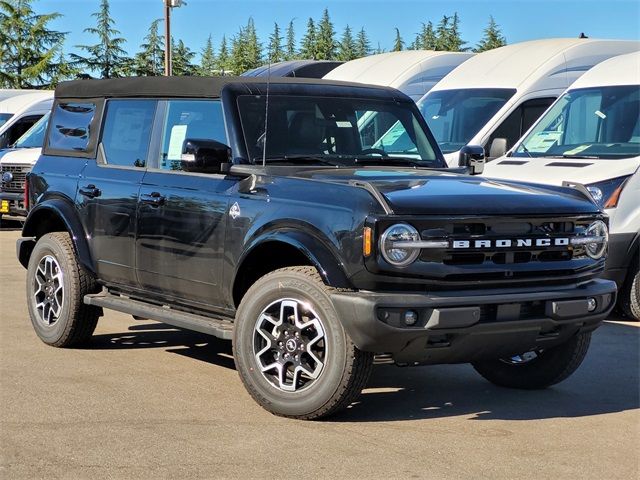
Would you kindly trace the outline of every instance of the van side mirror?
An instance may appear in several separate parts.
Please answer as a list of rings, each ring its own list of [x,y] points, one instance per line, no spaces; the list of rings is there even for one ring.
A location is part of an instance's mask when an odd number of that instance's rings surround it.
[[[220,142],[207,139],[186,139],[183,144],[183,148],[181,158],[181,167],[183,171],[201,173],[220,173],[227,170],[232,158],[230,147]]]
[[[491,143],[489,153],[489,159],[492,159],[500,157],[506,154],[507,150],[507,138],[494,138]]]
[[[473,145],[466,145],[459,150],[459,166],[467,168],[469,174],[474,175],[478,175],[482,173],[485,165],[485,155],[483,146]]]

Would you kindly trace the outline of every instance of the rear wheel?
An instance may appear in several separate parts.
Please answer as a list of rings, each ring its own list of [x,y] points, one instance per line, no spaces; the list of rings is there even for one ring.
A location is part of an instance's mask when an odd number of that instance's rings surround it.
[[[84,294],[95,293],[99,288],[94,279],[78,262],[70,235],[65,232],[54,232],[42,236],[37,242],[29,259],[26,290],[28,307],[33,327],[40,339],[50,345],[60,347],[70,347],[79,345],[88,341],[94,331],[101,312],[99,308],[88,306],[83,303]]]
[[[344,331],[328,295],[328,290],[313,267],[290,267],[277,270],[259,279],[246,293],[237,312],[233,346],[237,369],[246,388],[257,403],[276,415],[302,419],[316,419],[330,415],[348,406],[360,393],[366,384],[371,371],[373,355],[358,350]]]
[[[528,352],[508,358],[480,361],[472,363],[474,369],[487,380],[499,386],[522,389],[542,389],[563,381],[571,375],[580,365],[584,359],[590,343],[591,332],[576,335],[566,342],[556,347]]]

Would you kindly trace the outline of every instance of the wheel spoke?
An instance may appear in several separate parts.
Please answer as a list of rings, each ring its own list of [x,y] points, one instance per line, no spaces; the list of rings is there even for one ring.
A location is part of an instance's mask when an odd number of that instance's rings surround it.
[[[56,322],[61,314],[64,303],[64,287],[63,272],[59,265],[57,260],[51,255],[45,255],[38,263],[34,276],[34,288],[33,297],[40,321],[46,326],[50,326]]]

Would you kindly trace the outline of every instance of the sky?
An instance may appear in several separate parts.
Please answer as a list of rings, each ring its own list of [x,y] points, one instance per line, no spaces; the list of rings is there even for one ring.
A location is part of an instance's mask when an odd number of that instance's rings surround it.
[[[576,37],[582,32],[593,38],[640,39],[640,0],[451,0],[447,1],[425,0],[187,0],[187,5],[173,10],[171,26],[174,39],[182,39],[192,50],[200,52],[210,33],[217,48],[224,33],[229,40],[252,16],[262,41],[266,43],[276,21],[284,31],[290,20],[294,20],[298,40],[303,36],[309,16],[319,19],[326,6],[339,35],[347,24],[355,30],[365,27],[375,49],[379,45],[388,51],[392,46],[397,26],[407,44],[413,40],[422,23],[430,20],[435,24],[444,16],[457,12],[461,20],[461,36],[472,48],[478,42],[491,14],[500,26],[509,43],[541,38],[560,37]],[[37,13],[59,12],[64,16],[51,23],[52,29],[69,32],[65,44],[65,53],[75,51],[74,45],[96,43],[96,38],[82,31],[93,24],[91,13],[98,11],[100,0],[36,0],[33,5]],[[111,0],[111,13],[122,36],[127,39],[126,50],[131,54],[138,51],[151,21],[163,17],[163,0]]]

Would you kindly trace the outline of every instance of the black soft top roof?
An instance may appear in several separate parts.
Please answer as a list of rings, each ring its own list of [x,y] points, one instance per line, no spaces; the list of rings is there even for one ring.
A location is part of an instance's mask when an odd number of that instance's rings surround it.
[[[55,98],[62,98],[145,97],[219,98],[224,87],[231,85],[236,89],[246,89],[247,94],[263,94],[266,90],[266,78],[236,77],[195,77],[179,76],[167,77],[160,76],[156,77],[132,77],[97,80],[78,80],[60,83],[55,90]],[[359,96],[366,95],[377,97],[404,100],[406,96],[393,88],[317,79],[279,77],[269,79],[273,94],[279,93],[307,91],[311,89],[318,93],[318,89],[326,89],[333,93],[341,92]]]

